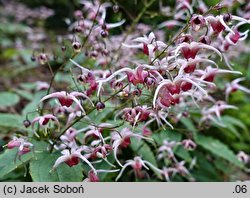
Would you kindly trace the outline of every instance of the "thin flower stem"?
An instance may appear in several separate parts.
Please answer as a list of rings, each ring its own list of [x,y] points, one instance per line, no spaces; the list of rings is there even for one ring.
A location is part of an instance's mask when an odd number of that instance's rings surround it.
[[[89,36],[90,36],[93,29],[96,23],[96,19],[98,15],[100,10],[101,5],[101,3],[98,7],[95,17],[94,17],[92,25],[89,32],[87,36],[83,42],[82,47],[80,48],[84,49],[83,48],[87,42],[89,38]]]
[[[51,66],[49,62],[47,62],[47,64],[51,73],[52,77],[54,76],[54,73]]]

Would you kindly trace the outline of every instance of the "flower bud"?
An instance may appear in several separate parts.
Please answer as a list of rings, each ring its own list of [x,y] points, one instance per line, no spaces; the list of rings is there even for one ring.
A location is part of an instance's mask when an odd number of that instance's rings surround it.
[[[194,31],[198,31],[199,30],[203,27],[204,27],[206,23],[204,17],[201,15],[195,15],[191,18],[191,22],[190,20],[192,27],[192,28]]]
[[[33,54],[31,57],[31,61],[34,61],[32,62],[36,61],[36,58]]]
[[[215,6],[214,7],[215,10],[221,10],[224,6],[220,3]]]
[[[144,80],[144,82],[147,86],[148,87],[154,86],[156,84],[156,80],[154,78],[150,77],[146,77]]]
[[[107,56],[109,55],[109,51],[106,49],[105,48],[102,52],[102,55]]]
[[[26,119],[26,120],[23,121],[23,125],[27,128],[31,125],[31,122],[30,121]]]
[[[90,54],[90,55],[92,58],[96,58],[98,56],[98,52],[96,51],[92,51]]]
[[[140,89],[135,89],[132,94],[134,96],[140,96],[142,92]]]
[[[116,14],[119,10],[119,7],[116,3],[113,7],[114,14],[115,12]]]
[[[12,149],[16,147],[18,147],[22,144],[18,141],[13,140],[9,142],[8,141],[7,147],[8,149]]]
[[[226,22],[230,22],[232,19],[232,15],[230,13],[226,13],[228,14],[223,15],[223,20]]]
[[[194,143],[196,142],[193,142],[193,141],[189,139],[186,139],[182,141],[182,144],[185,149],[189,150],[193,150],[198,146]]]
[[[74,28],[75,32],[80,33],[83,31],[82,27],[78,25],[79,26],[77,26]]]
[[[97,101],[96,108],[99,112],[100,111],[104,109],[105,108],[105,104],[104,103],[99,101],[98,103]]]
[[[79,53],[81,50],[81,44],[77,41],[76,41],[72,43],[72,48],[73,46],[74,51]]]
[[[61,49],[63,52],[66,51],[66,46],[62,46]]]
[[[81,10],[76,10],[74,13],[74,14],[76,18],[80,18],[84,15],[83,14]]]
[[[250,159],[250,158],[245,152],[241,151],[240,151],[237,156],[239,160],[245,164],[247,164]]]
[[[43,65],[47,63],[48,62],[48,58],[47,54],[43,53],[41,53],[38,58],[41,65],[42,64]]]
[[[185,111],[183,112],[182,113],[183,118],[184,117],[188,117],[189,116],[189,112]]]
[[[104,30],[102,30],[101,33],[100,33],[103,38],[106,38],[108,35],[108,31]]]

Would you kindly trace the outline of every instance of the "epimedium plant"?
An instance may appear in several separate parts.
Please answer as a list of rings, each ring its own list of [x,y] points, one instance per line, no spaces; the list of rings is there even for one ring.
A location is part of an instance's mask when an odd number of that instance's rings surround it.
[[[244,128],[238,119],[221,115],[227,109],[238,110],[237,106],[229,104],[230,95],[239,90],[250,94],[249,88],[239,84],[244,80],[242,72],[236,71],[231,63],[233,55],[249,51],[245,44],[249,30],[241,30],[250,23],[249,4],[241,6],[236,15],[229,12],[235,1],[222,1],[209,8],[203,1],[178,0],[173,8],[159,3],[160,13],[167,18],[154,29],[149,25],[138,23],[155,0],[147,1],[137,18],[128,27],[124,18],[110,23],[108,15],[118,15],[120,7],[117,3],[82,0],[83,8],[75,11],[75,21],[66,20],[69,26],[69,35],[58,36],[58,43],[62,44],[57,59],[52,60],[52,50],[45,48],[32,54],[31,59],[42,67],[47,67],[51,78],[49,83],[36,81],[35,93],[23,111],[25,118],[21,127],[20,118],[5,113],[0,119],[9,121],[15,119],[19,130],[5,146],[5,152],[0,155],[1,177],[6,179],[17,172],[19,168],[34,181],[206,181],[224,181],[240,179],[232,173],[236,170],[241,173],[248,172],[250,157],[243,151],[239,150],[237,155],[219,139],[204,134],[210,127],[225,128],[235,125]],[[228,74],[236,79],[226,83],[222,88],[218,87],[218,80],[227,79]],[[3,101],[6,107],[17,103],[18,95],[10,101]],[[67,85],[62,84],[60,89],[56,88],[57,83],[66,79]],[[53,67],[52,61],[61,63],[58,68]],[[169,40],[165,34],[172,34]],[[7,97],[8,93],[2,93],[3,97]],[[120,28],[120,33],[113,31]]]

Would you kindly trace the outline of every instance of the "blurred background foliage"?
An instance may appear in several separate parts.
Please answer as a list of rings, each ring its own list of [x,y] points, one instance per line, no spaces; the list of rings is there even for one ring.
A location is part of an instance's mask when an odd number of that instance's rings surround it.
[[[18,129],[21,132],[27,130],[22,127],[22,122],[25,118],[27,112],[35,110],[40,98],[45,92],[35,93],[35,81],[39,80],[49,82],[50,78],[48,68],[40,67],[30,59],[34,49],[27,38],[27,33],[30,28],[36,27],[49,37],[44,39],[38,46],[40,50],[43,48],[52,50],[54,57],[58,56],[61,46],[57,43],[56,38],[57,34],[68,34],[66,19],[73,19],[74,10],[82,8],[78,0],[20,0],[15,2],[24,4],[31,9],[33,9],[43,6],[53,9],[55,14],[44,20],[34,20],[31,24],[26,20],[19,22],[12,20],[11,13],[7,16],[2,7],[3,1],[0,1],[0,102],[0,145],[3,145],[10,140],[10,135]],[[200,140],[198,151],[194,151],[197,157],[199,169],[193,173],[199,181],[223,181],[234,180],[233,177],[242,179],[250,177],[238,169],[234,166],[228,166],[229,157],[222,158],[229,152],[220,144],[227,145],[229,149],[236,153],[241,150],[249,154],[250,150],[250,96],[239,91],[230,96],[230,103],[237,106],[240,110],[227,110],[224,115],[223,119],[227,127],[222,128],[215,125],[207,129],[203,129],[198,132],[214,139]],[[120,12],[116,15],[112,15],[108,16],[108,20],[117,22],[117,18],[125,18],[127,27],[134,20],[143,8],[145,1],[135,0],[117,0],[112,3],[117,3],[120,8]],[[250,58],[249,53],[233,59],[234,69],[242,72],[247,79],[241,84],[249,88],[250,82]],[[166,18],[158,14],[159,4],[157,0],[147,11],[141,22],[155,26]],[[24,168],[18,168],[14,174],[10,173],[1,178],[0,180],[17,181],[31,181],[30,176],[24,178],[22,173]],[[61,72],[57,77],[56,82],[61,82],[56,84],[57,88],[64,87],[72,81],[70,76]],[[173,132],[168,136],[164,130],[164,134],[157,135],[156,139],[160,137],[167,137],[174,140],[180,138],[180,134]],[[232,80],[232,76],[226,74],[226,77],[216,79],[220,87],[224,87],[226,80]],[[195,128],[190,120],[185,120],[182,125],[194,133]],[[175,0],[164,0],[162,5],[175,5]],[[51,63],[54,69],[63,62],[60,59]],[[214,5],[220,1],[217,0],[204,0],[209,5]],[[187,153],[177,151],[180,155],[188,160]],[[24,41],[25,48],[19,48],[19,41]],[[210,155],[204,150],[210,150],[214,155]],[[147,152],[146,157],[149,151],[149,147],[145,146]],[[233,11],[237,8],[239,4],[231,10]],[[212,165],[210,158],[214,160]],[[221,142],[216,144],[218,139]],[[216,147],[219,145],[220,150]]]

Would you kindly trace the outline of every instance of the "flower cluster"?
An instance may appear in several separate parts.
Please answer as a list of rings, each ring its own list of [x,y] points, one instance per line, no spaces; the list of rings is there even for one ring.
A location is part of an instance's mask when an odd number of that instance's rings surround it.
[[[104,172],[114,173],[119,172],[115,180],[119,180],[129,166],[133,171],[136,179],[151,177],[149,173],[153,173],[161,180],[171,181],[178,175],[188,180],[194,180],[190,171],[195,167],[196,158],[192,157],[188,162],[175,154],[178,149],[184,149],[185,153],[191,154],[197,147],[194,137],[185,133],[184,138],[174,141],[167,138],[156,141],[155,135],[157,130],[165,130],[167,134],[175,130],[177,124],[184,117],[188,117],[194,112],[200,116],[195,122],[199,125],[214,123],[221,127],[226,127],[221,117],[224,110],[237,108],[236,106],[228,104],[230,95],[238,89],[249,94],[250,90],[239,83],[244,80],[240,71],[235,71],[230,61],[232,56],[230,49],[242,44],[247,37],[249,31],[242,31],[241,27],[250,23],[250,19],[228,13],[212,14],[214,10],[220,10],[225,4],[218,5],[208,8],[202,0],[197,0],[199,7],[195,7],[195,1],[183,0],[178,0],[174,9],[160,5],[160,11],[169,17],[174,17],[158,25],[156,31],[151,31],[148,25],[137,24],[137,31],[128,30],[129,34],[112,35],[112,29],[117,27],[124,26],[125,20],[113,22],[108,22],[107,11],[111,8],[118,10],[110,3],[101,3],[97,0],[92,1],[82,0],[83,10],[78,10],[74,12],[76,21],[69,22],[69,29],[74,56],[69,59],[74,86],[71,90],[61,90],[50,93],[53,80],[51,85],[38,83],[38,90],[47,89],[47,95],[41,98],[39,115],[31,123],[32,129],[38,139],[42,136],[49,137],[50,147],[50,152],[60,152],[61,156],[55,161],[52,170],[64,163],[71,167],[78,165],[81,161],[89,166],[87,181],[99,181],[98,174]],[[22,139],[15,138],[8,144],[8,148],[19,147],[18,155],[22,155],[30,151],[31,144]],[[216,80],[228,74],[238,78],[224,85],[224,92],[220,98],[216,97],[214,93],[221,91]],[[151,161],[145,154],[139,152],[140,148],[134,149],[138,145],[142,147],[146,145],[151,149],[156,161]],[[166,29],[184,27],[175,35],[170,40],[166,40],[164,34]],[[44,52],[37,57],[42,65],[50,62],[49,56]],[[109,165],[110,170],[97,169],[97,165],[104,162]],[[75,58],[75,54],[84,54],[84,58],[90,61],[79,62]],[[245,162],[250,160],[244,153],[239,153],[238,158]],[[123,154],[129,151],[134,150],[129,159],[124,158]],[[106,119],[94,120],[103,113]],[[69,72],[66,67],[61,69]],[[183,22],[190,18],[187,24]],[[95,64],[90,66],[91,60]]]

